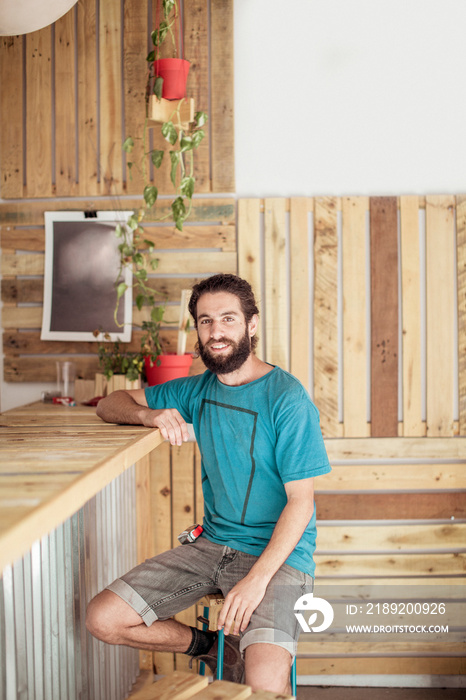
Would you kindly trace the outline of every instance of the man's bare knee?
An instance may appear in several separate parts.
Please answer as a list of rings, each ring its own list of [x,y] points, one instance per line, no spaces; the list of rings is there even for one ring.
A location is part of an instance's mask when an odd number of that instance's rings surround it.
[[[287,650],[280,646],[268,643],[256,643],[247,647],[245,651],[245,683],[253,688],[253,690],[265,690],[277,693],[290,693],[291,689],[290,678],[292,659],[291,655]]]
[[[104,590],[89,602],[86,614],[86,627],[91,634],[100,640],[112,644],[117,644],[121,643],[122,635],[123,631],[129,627],[133,627],[140,624],[144,624],[140,616],[124,601],[116,594],[108,590]]]

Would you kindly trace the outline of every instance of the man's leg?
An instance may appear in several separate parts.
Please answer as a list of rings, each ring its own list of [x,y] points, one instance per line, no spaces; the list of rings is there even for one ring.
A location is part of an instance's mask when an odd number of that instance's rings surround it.
[[[116,594],[109,590],[103,590],[90,603],[87,610],[86,621],[87,628],[92,635],[107,643],[124,645],[137,648],[157,651],[159,650],[186,653],[192,642],[192,633],[191,628],[172,619],[162,620],[157,620],[148,626],[144,623],[141,617],[132,607]]]
[[[265,690],[277,693],[291,694],[291,684],[290,679],[292,659],[290,653],[284,648],[275,644],[261,643],[255,643],[248,646],[245,651],[245,683],[251,686],[253,690]]]

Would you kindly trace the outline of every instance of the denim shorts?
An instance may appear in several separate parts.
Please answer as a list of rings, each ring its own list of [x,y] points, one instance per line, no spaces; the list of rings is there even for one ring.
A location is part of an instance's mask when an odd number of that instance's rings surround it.
[[[211,542],[203,536],[193,543],[180,546],[149,559],[109,585],[108,589],[114,592],[137,612],[148,627],[156,620],[164,620],[195,604],[206,594],[220,593],[224,596],[246,575],[257,560],[257,556],[241,552],[224,545]],[[287,565],[283,564],[270,581],[263,599],[252,615],[248,626],[241,636],[240,648],[241,652],[252,643],[271,643],[286,648],[294,658],[301,628],[294,613],[294,606],[299,597],[313,591],[314,579],[309,575]]]

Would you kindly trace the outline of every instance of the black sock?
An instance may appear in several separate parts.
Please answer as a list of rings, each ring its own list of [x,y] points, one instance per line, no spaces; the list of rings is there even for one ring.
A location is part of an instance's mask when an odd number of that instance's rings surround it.
[[[218,636],[216,632],[212,632],[200,630],[194,627],[190,627],[192,634],[192,640],[190,645],[185,653],[191,656],[196,656],[208,653]]]

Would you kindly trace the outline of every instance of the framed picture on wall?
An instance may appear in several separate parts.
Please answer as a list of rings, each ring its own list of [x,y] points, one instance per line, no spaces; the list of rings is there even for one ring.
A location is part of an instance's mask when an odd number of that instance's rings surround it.
[[[93,331],[98,330],[108,333],[112,340],[130,341],[132,324],[132,273],[126,269],[117,282],[125,282],[129,287],[120,301],[116,324],[114,316],[117,298],[116,285],[120,270],[118,245],[120,241],[115,234],[115,228],[118,223],[124,223],[132,212],[120,211],[100,211],[89,214],[82,211],[45,212],[45,253],[44,298],[41,340],[96,341]]]

